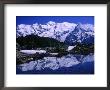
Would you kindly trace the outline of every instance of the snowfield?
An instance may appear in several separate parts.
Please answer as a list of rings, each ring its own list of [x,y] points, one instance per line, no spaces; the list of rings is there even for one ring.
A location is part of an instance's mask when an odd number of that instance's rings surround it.
[[[37,53],[41,54],[42,53],[46,53],[46,51],[44,50],[20,50],[20,52],[27,54],[33,54]]]

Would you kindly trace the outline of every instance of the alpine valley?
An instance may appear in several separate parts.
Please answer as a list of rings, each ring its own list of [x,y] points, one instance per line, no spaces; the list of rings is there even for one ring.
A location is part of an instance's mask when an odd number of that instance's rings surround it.
[[[94,25],[86,23],[86,24],[79,23],[75,23],[65,22],[59,23],[51,21],[48,22],[44,24],[42,24],[37,23],[30,25],[25,24],[21,24],[17,25],[16,32],[16,60],[17,70],[17,74],[41,74],[65,74],[63,73],[70,74],[93,74],[94,72]]]

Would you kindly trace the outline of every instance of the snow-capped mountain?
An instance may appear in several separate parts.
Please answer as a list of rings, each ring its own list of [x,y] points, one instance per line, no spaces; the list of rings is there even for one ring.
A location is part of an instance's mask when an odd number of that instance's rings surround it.
[[[65,40],[65,39],[70,32],[73,31],[76,25],[75,23],[71,23],[65,22],[61,23],[57,23],[50,21],[49,22],[44,25],[43,25],[36,23],[32,25],[29,25],[21,24],[17,26],[17,37],[22,36],[30,35],[33,34],[37,35],[41,37],[48,37],[56,39],[62,42],[66,41]]]
[[[69,34],[66,38],[65,41],[65,43],[74,44],[77,42],[82,43],[94,43],[94,29],[93,25],[89,24],[78,24],[72,32],[70,33]]]
[[[44,25],[36,23],[31,25],[21,24],[17,26],[17,30],[16,31],[17,37],[23,36],[24,38],[26,35],[30,35],[32,34],[37,35],[41,37],[47,37],[56,39],[61,42],[65,42],[64,41],[67,43],[68,42],[73,42],[73,43],[77,41],[78,42],[84,42],[85,39],[86,41],[92,37],[94,36],[94,26],[90,24],[78,24],[66,22],[58,23],[51,21],[50,21],[45,24]]]

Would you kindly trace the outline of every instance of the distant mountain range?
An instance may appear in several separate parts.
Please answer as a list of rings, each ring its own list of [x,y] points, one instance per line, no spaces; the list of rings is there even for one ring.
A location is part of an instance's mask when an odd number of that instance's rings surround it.
[[[50,21],[44,25],[36,23],[31,25],[21,24],[17,26],[16,31],[17,38],[20,37],[25,37],[29,35],[35,35],[41,37],[46,37],[55,39],[61,42],[64,42],[69,45],[73,45],[78,42],[79,43],[92,43],[93,45],[94,41],[94,25],[90,24],[84,24],[78,23],[78,24],[66,22],[58,23],[51,21]]]

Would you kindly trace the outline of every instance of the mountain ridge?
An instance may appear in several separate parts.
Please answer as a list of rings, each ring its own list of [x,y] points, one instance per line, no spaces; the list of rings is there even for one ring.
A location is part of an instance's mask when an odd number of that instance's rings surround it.
[[[84,24],[78,23],[78,24],[66,22],[58,23],[51,21],[47,22],[47,23],[42,25],[42,24],[35,23],[35,24],[30,25],[22,24],[18,25],[16,31],[17,37],[21,37],[22,36],[24,37],[28,35],[33,35],[31,34],[37,35],[41,37],[47,37],[55,39],[61,42],[65,42],[68,43],[68,41],[71,45],[71,41],[73,43],[78,42],[82,42],[89,41],[89,39],[92,40],[91,38],[95,39],[94,38],[94,26],[91,24]]]

